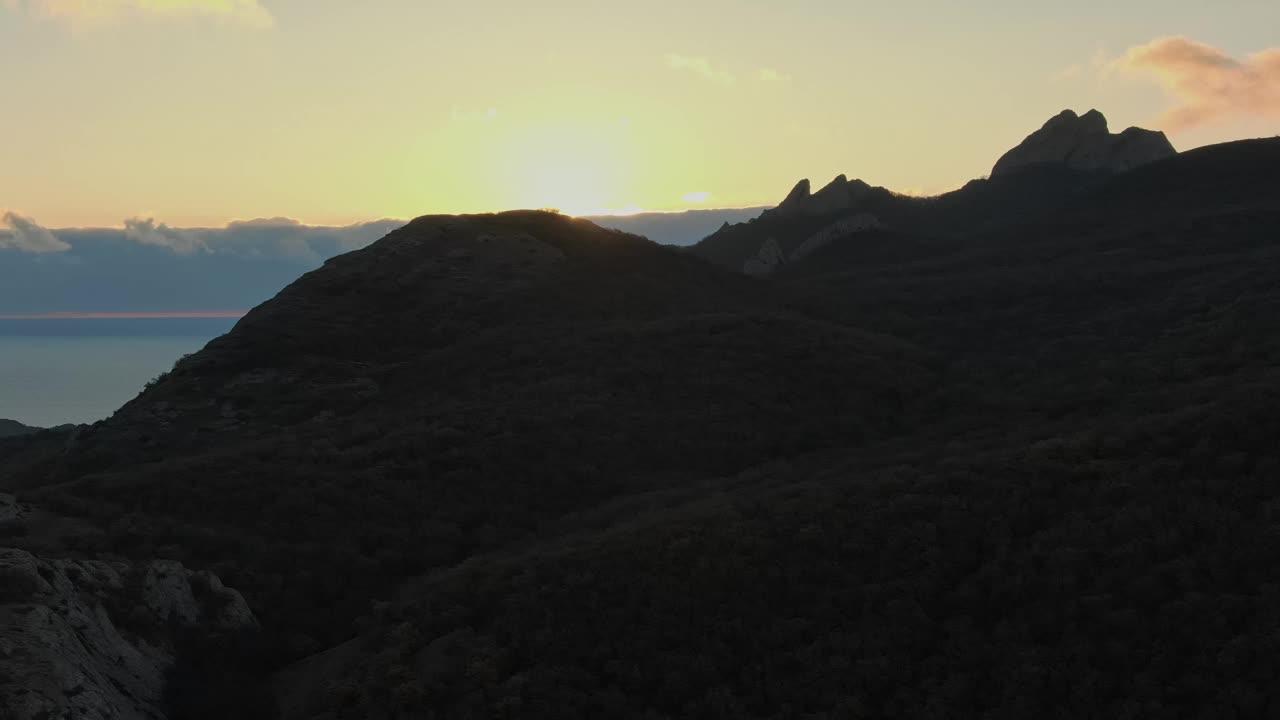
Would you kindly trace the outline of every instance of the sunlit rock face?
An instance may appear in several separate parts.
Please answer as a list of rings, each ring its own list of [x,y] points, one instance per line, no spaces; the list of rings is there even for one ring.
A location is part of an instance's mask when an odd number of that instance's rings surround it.
[[[1064,110],[998,160],[991,173],[992,177],[1008,175],[1028,166],[1047,163],[1060,163],[1077,170],[1121,172],[1174,155],[1176,151],[1163,133],[1139,128],[1130,128],[1118,134],[1110,133],[1105,115],[1094,109],[1081,116],[1070,110]]]

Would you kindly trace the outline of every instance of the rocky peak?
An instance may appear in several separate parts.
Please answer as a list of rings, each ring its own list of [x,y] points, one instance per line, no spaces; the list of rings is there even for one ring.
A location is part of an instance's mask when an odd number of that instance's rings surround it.
[[[845,190],[845,187],[849,182],[847,178],[844,174],[840,174],[815,194],[818,195],[834,192],[841,192]]]
[[[991,173],[993,177],[1010,174],[1026,166],[1048,163],[1060,163],[1079,170],[1121,172],[1177,153],[1163,133],[1132,127],[1119,134],[1111,134],[1106,117],[1094,108],[1081,116],[1068,109],[1048,120],[1041,128],[999,159]]]
[[[870,187],[860,180],[849,181],[845,175],[840,174],[815,193],[811,193],[811,185],[808,179],[801,180],[778,206],[767,213],[782,217],[809,216],[816,216],[828,214],[851,208],[857,200]]]
[[[798,182],[779,205],[779,209],[799,206],[811,196],[811,187],[809,179],[805,178]]]

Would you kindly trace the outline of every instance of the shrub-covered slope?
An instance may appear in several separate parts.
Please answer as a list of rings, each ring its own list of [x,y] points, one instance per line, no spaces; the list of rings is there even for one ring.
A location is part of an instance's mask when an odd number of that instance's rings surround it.
[[[643,239],[544,212],[420,219],[366,249],[330,261],[245,317],[231,333],[183,361],[110,419],[83,431],[69,451],[9,472],[7,485],[30,488],[32,500],[106,524],[118,550],[144,554],[163,548],[212,566],[248,597],[269,630],[279,631],[285,654],[314,651],[351,635],[351,622],[409,575],[459,561],[476,551],[537,537],[544,525],[615,496],[740,470],[773,458],[863,443],[900,433],[934,381],[920,353],[909,345],[779,309],[768,288]]]

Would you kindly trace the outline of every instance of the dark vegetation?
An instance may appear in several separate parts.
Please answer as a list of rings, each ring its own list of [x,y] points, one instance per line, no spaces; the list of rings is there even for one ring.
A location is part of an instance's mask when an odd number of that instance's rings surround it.
[[[421,219],[365,250],[331,261],[246,317],[233,332],[182,363],[116,416],[58,444],[28,438],[5,442],[0,485],[30,501],[96,521],[114,552],[172,556],[215,571],[247,597],[268,632],[252,654],[276,670],[281,710],[287,717],[1243,718],[1280,716],[1280,450],[1280,141],[1256,141],[1204,149],[1063,192],[1042,208],[944,233],[924,221],[842,239],[765,281],[750,280],[632,237],[543,213]],[[179,684],[233,697],[216,663],[182,665]],[[999,209],[998,187],[992,197],[947,212],[977,218]],[[234,657],[242,648],[211,649],[197,657]]]

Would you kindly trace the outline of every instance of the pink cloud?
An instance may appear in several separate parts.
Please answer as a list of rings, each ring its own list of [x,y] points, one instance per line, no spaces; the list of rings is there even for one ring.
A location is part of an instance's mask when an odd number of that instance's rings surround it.
[[[1271,48],[1238,60],[1215,47],[1183,37],[1167,37],[1129,49],[1118,63],[1123,69],[1152,74],[1179,103],[1164,114],[1163,123],[1168,130],[1179,131],[1210,124],[1238,116],[1280,117],[1280,48]]]

